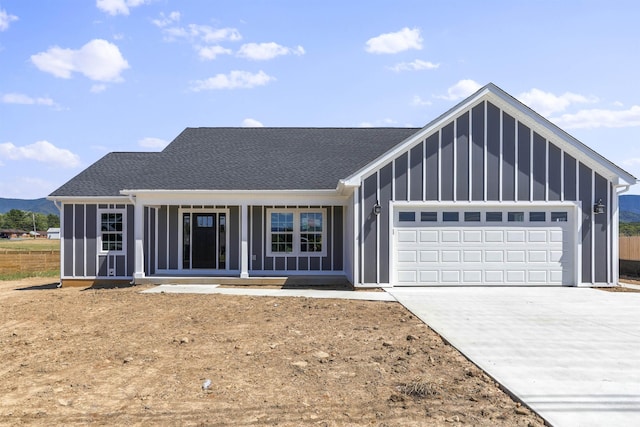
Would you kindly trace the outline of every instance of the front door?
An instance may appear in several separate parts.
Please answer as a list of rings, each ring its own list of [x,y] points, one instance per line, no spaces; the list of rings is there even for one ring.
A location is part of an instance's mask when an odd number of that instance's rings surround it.
[[[193,215],[192,246],[192,268],[216,268],[217,249],[216,220],[217,215],[214,213],[199,213]]]
[[[183,269],[213,269],[222,270],[226,269],[226,247],[227,243],[226,222],[227,213],[222,212],[183,213]]]

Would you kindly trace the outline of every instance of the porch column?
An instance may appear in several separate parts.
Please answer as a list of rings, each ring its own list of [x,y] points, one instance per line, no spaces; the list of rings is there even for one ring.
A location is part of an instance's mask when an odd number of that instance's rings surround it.
[[[136,279],[145,277],[144,266],[144,207],[142,203],[136,201],[134,205],[134,237],[135,243],[134,248],[135,254],[134,271],[133,278]]]
[[[249,276],[248,269],[249,271],[248,240],[248,230],[249,226],[248,221],[248,204],[241,204],[241,248],[240,271],[240,278],[248,278]]]

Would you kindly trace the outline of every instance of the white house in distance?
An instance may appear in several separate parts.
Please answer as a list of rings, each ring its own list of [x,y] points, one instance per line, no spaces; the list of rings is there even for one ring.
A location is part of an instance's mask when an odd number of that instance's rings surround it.
[[[61,210],[62,285],[89,285],[99,281],[230,283],[349,282],[356,286],[504,285],[597,286],[615,285],[618,280],[618,195],[636,183],[636,178],[589,148],[491,83],[422,128],[187,128],[160,153],[109,153],[48,196]]]
[[[47,239],[51,239],[58,240],[60,239],[60,228],[52,228],[54,227],[47,229]]]

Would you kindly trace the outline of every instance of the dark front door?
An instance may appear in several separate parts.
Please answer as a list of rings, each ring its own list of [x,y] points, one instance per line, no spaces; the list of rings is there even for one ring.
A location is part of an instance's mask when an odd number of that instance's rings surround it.
[[[208,268],[212,269],[216,268],[217,250],[217,222],[215,213],[204,213],[200,214],[193,214],[192,235],[192,268]]]

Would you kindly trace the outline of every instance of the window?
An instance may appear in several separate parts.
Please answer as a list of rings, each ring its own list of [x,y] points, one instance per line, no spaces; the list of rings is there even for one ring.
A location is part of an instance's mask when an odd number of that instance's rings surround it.
[[[524,220],[524,212],[508,212],[508,222],[523,222]]]
[[[421,212],[421,221],[424,222],[436,222],[437,220],[437,212]]]
[[[503,218],[503,213],[501,212],[487,212],[486,215],[486,221],[489,222],[502,222]]]
[[[120,212],[104,212],[100,214],[101,240],[101,249],[103,252],[112,251],[123,251],[123,246],[124,214]]]
[[[311,252],[322,252],[323,245],[322,241],[323,223],[323,215],[319,212],[302,212],[300,215],[300,252],[304,253]]]
[[[480,212],[465,212],[464,215],[464,221],[467,222],[479,222],[481,217]]]
[[[401,212],[403,211],[399,212],[399,216],[398,218],[400,222],[414,222],[415,220],[415,212]]]
[[[546,220],[546,213],[544,212],[530,212],[529,215],[529,221],[532,222],[545,222]]]
[[[551,221],[554,222],[567,222],[568,218],[567,212],[551,212]]]
[[[271,215],[271,251],[275,253],[293,253],[293,235],[294,229],[293,218],[294,214],[291,212],[273,212]]]
[[[268,211],[269,229],[268,256],[287,255],[318,255],[322,256],[326,255],[325,239],[326,231],[324,226],[325,222],[325,211],[308,209],[306,210],[286,210],[275,209]]]
[[[459,212],[443,212],[443,222],[458,222],[459,220]]]

